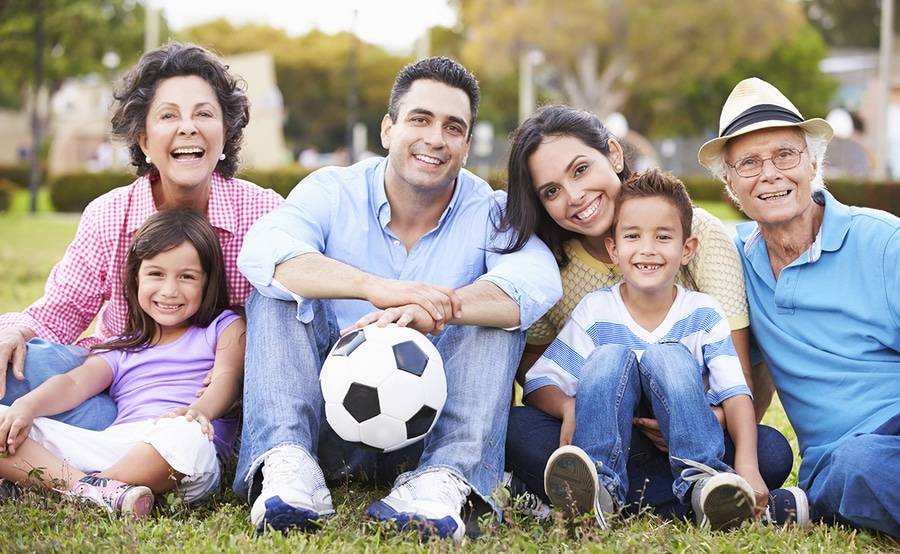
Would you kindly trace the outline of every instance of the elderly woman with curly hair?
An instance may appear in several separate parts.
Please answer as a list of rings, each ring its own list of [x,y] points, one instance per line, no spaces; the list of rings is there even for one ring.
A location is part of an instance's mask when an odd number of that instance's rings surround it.
[[[249,119],[249,103],[241,82],[229,73],[222,61],[201,46],[172,43],[145,54],[123,79],[114,94],[113,135],[128,145],[137,175],[136,181],[98,197],[85,208],[75,238],[49,275],[43,296],[21,312],[0,315],[0,403],[8,405],[48,378],[80,365],[90,346],[122,333],[130,316],[122,288],[122,272],[129,245],[136,231],[150,215],[161,210],[188,208],[204,215],[214,228],[222,246],[232,304],[242,305],[252,288],[237,270],[236,258],[251,223],[281,203],[279,194],[235,178],[244,129]],[[103,429],[116,418],[116,406],[105,393],[91,399],[75,409],[57,416],[59,420],[89,429]],[[98,315],[93,335],[80,337]]]

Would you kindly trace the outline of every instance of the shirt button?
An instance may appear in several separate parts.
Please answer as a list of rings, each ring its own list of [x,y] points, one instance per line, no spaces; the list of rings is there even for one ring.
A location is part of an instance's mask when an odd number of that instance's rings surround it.
[[[396,246],[400,246],[401,244],[402,243],[398,240],[394,240],[393,243]]]

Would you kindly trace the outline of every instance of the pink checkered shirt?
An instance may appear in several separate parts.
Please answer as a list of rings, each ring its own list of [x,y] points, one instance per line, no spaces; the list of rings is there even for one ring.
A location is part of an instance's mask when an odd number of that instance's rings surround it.
[[[127,308],[122,289],[122,274],[128,249],[135,233],[148,217],[157,211],[152,196],[150,179],[146,176],[139,178],[131,184],[106,193],[89,204],[82,215],[75,238],[49,275],[43,296],[22,312],[0,315],[0,327],[23,326],[31,329],[39,337],[65,344],[77,344],[87,347],[122,333],[127,321]],[[283,199],[275,192],[238,179],[227,179],[214,172],[209,197],[207,215],[222,245],[226,272],[232,303],[243,305],[251,290],[251,285],[238,271],[236,261],[246,233],[255,221],[281,203]],[[78,339],[100,312],[94,335]]]

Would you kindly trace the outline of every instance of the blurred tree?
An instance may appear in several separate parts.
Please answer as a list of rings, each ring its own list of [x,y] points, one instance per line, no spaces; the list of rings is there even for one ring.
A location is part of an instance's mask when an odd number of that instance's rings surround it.
[[[120,68],[129,65],[139,57],[143,49],[144,5],[134,0],[4,0],[0,4],[0,105],[10,107],[22,107],[25,90],[31,85],[34,78],[36,7],[41,3],[43,10],[43,41],[44,45],[43,80],[51,92],[56,91],[66,78],[89,73],[107,71],[102,62],[105,52],[114,51],[121,59]]]
[[[879,44],[881,9],[882,0],[803,0],[802,4],[810,21],[822,34],[828,45],[836,47],[854,47],[877,48]],[[900,10],[894,9],[894,28],[895,34],[900,26]]]
[[[701,78],[716,79],[727,74],[738,60],[759,61],[765,59],[783,36],[792,34],[805,23],[799,6],[782,0],[758,0],[740,3],[729,0],[709,0],[705,2],[690,0],[456,0],[463,24],[468,33],[464,51],[466,60],[479,60],[486,70],[513,72],[522,52],[538,48],[544,56],[542,84],[555,93],[556,99],[595,111],[601,117],[624,108],[630,97],[642,90],[670,90]]]
[[[678,83],[672,88],[637,90],[630,98],[625,109],[630,123],[652,135],[661,136],[691,135],[717,129],[721,107],[733,87],[742,79],[753,76],[763,78],[778,87],[797,107],[805,117],[825,117],[838,84],[834,78],[821,72],[818,68],[820,61],[827,55],[828,49],[819,33],[810,25],[805,25],[797,31],[785,37],[766,58],[758,61],[739,60],[725,74],[713,79],[702,77]]]
[[[57,90],[66,78],[110,69],[103,65],[104,53],[113,52],[117,61],[129,63],[141,53],[143,42],[144,7],[135,0],[5,0],[0,5],[0,101],[19,108],[29,88],[31,99],[32,156],[30,185],[32,213],[37,210],[37,190],[41,180],[42,139],[47,122],[41,118],[40,113],[50,113],[46,106],[38,107],[38,93],[45,85],[51,94]]]
[[[284,31],[264,25],[235,26],[221,19],[180,31],[179,39],[196,42],[226,55],[260,50],[271,52],[275,60],[278,85],[283,95],[287,117],[284,130],[286,138],[298,149],[313,146],[324,152],[344,146],[347,117],[348,64],[354,43],[354,36],[347,32],[330,35],[315,30],[301,37],[290,37]],[[409,61],[408,57],[393,55],[374,45],[361,42],[358,59],[359,118],[368,128],[368,149],[380,152],[380,123],[387,110],[387,101],[394,78],[399,69]]]

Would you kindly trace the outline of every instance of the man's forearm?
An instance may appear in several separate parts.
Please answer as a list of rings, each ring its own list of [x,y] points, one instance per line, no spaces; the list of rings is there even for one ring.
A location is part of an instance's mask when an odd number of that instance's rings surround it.
[[[500,288],[496,285],[488,281],[479,281],[456,290],[462,305],[462,314],[460,318],[456,318],[448,323],[463,325],[475,325],[508,329],[519,327],[521,323],[519,305]]]
[[[327,257],[319,253],[307,253],[283,262],[276,267],[274,279],[293,293],[305,298],[318,299],[324,298],[333,299],[368,299],[368,287],[375,278],[371,275],[342,262]]]

